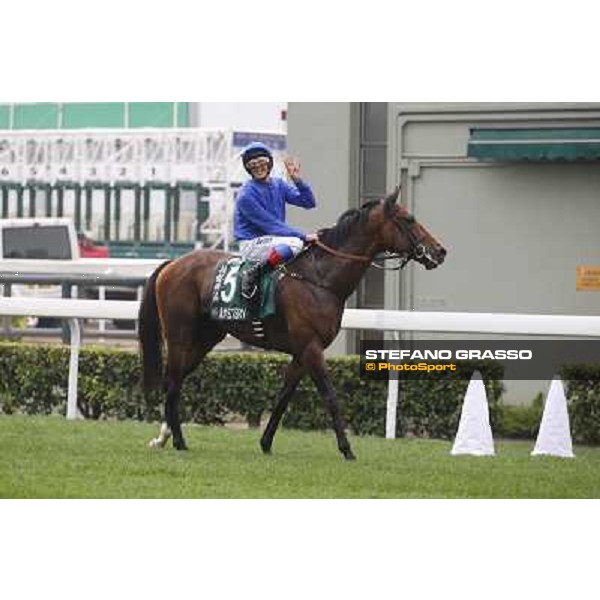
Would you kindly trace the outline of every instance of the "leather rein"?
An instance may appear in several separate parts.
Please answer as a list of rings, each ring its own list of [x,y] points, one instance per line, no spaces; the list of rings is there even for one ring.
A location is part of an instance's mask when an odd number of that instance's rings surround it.
[[[374,267],[381,270],[400,270],[404,268],[411,259],[420,257],[423,253],[422,239],[416,239],[410,227],[405,227],[402,222],[392,219],[397,228],[407,235],[411,244],[410,249],[407,253],[403,254],[388,252],[384,253],[380,260],[400,260],[399,264],[393,267],[386,267],[378,264],[370,257],[363,255],[357,255],[341,252],[330,247],[317,239],[313,244],[328,253],[339,258],[363,262],[371,262],[370,266]]]
[[[383,270],[393,270],[395,271],[403,269],[411,259],[420,257],[424,252],[422,240],[415,237],[410,227],[405,227],[403,223],[394,219],[393,222],[399,230],[406,234],[409,239],[411,245],[409,251],[403,254],[387,252],[381,257],[381,260],[391,260],[395,259],[400,260],[399,264],[393,267],[387,267],[376,264],[371,257],[364,255],[358,255],[341,252],[326,245],[318,239],[311,244],[336,257],[348,260],[371,263],[370,266]],[[302,280],[327,290],[332,291],[327,287],[295,271],[290,271],[284,266],[282,270],[283,273],[295,279]]]
[[[317,240],[312,244],[318,247],[330,254],[340,258],[362,262],[371,262],[371,258],[367,256],[350,254],[341,252],[330,247],[326,245],[319,240]]]

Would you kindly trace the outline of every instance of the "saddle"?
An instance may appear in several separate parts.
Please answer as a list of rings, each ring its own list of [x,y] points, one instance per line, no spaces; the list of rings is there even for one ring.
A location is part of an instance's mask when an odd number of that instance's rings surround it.
[[[276,313],[275,298],[275,293],[278,281],[282,278],[283,272],[277,269],[261,276],[259,283],[260,300],[258,304],[249,302],[241,295],[241,278],[243,273],[252,266],[253,262],[246,262],[240,257],[233,257],[217,265],[209,310],[211,319],[222,321],[235,321],[262,320]]]

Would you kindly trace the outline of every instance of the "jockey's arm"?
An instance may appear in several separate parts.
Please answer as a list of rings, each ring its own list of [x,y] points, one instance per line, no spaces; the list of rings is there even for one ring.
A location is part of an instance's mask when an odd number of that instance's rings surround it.
[[[286,187],[285,194],[285,198],[287,203],[303,208],[310,209],[314,208],[316,205],[316,201],[311,187],[306,183],[299,179],[294,181],[294,186],[284,183]]]
[[[253,202],[250,197],[239,204],[239,209],[241,214],[246,220],[254,225],[258,230],[263,231],[265,235],[288,237],[297,237],[305,241],[305,234],[301,231],[287,224],[274,216],[257,202]]]

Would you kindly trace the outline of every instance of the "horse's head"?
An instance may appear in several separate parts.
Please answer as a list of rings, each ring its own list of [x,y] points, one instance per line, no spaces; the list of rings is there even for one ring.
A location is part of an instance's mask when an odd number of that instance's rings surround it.
[[[381,250],[398,254],[407,261],[412,259],[424,265],[426,269],[433,269],[443,263],[447,252],[440,242],[403,207],[397,203],[400,188],[396,188],[395,192],[382,201],[381,218],[378,237]]]

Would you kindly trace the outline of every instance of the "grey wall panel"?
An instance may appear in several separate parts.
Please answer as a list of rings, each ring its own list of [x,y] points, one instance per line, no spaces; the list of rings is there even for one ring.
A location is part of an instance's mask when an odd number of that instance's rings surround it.
[[[353,152],[358,152],[358,148],[354,146],[352,130],[352,107],[350,103],[288,103],[288,144],[289,152],[301,161],[303,175],[313,188],[317,199],[317,209],[308,211],[293,207],[288,208],[288,221],[306,231],[314,231],[334,224],[339,216],[353,203],[358,191],[354,188],[352,167],[353,161]],[[329,350],[328,354],[345,354],[350,343],[348,334],[342,331]]]
[[[349,189],[351,142],[350,121],[351,103],[289,103],[288,108],[288,146],[290,154],[297,156],[301,162],[303,175],[312,186],[318,201],[317,209],[310,211],[289,207],[289,218],[291,223],[310,231],[333,224],[339,215],[348,208],[353,192]]]
[[[575,291],[576,266],[600,264],[600,239],[597,232],[600,225],[600,170],[594,165],[579,164],[545,165],[522,165],[496,167],[423,167],[414,182],[412,202],[415,212],[448,247],[449,255],[444,265],[435,271],[427,272],[414,267],[412,277],[412,308],[464,311],[566,314],[597,314],[600,310],[600,293]]]

